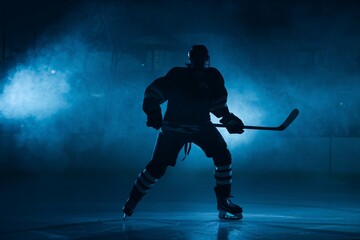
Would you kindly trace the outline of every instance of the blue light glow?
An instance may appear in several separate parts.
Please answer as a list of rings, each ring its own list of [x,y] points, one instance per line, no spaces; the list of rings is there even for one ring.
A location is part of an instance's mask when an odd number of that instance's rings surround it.
[[[3,116],[8,119],[17,119],[32,118],[41,119],[48,118],[59,111],[68,107],[69,103],[66,97],[71,88],[68,82],[68,77],[66,73],[57,73],[56,76],[48,72],[46,68],[34,69],[24,66],[25,67],[20,66],[13,75],[9,77],[8,82],[4,88],[0,98],[0,111]]]
[[[171,50],[159,44],[148,43],[145,36],[135,36],[145,40],[138,42],[142,47],[131,46],[134,34],[127,25],[118,25],[117,12],[111,6],[108,10],[109,18],[94,14],[79,24],[78,18],[68,19],[71,26],[56,36],[44,36],[46,44],[39,43],[28,52],[1,82],[0,101],[0,127],[14,138],[15,145],[22,148],[20,159],[30,165],[40,166],[51,159],[51,167],[56,162],[63,166],[69,164],[73,167],[91,166],[120,167],[143,167],[150,159],[158,131],[146,127],[146,117],[142,110],[142,101],[145,88],[154,79],[163,75],[173,66],[185,66],[187,47],[195,43],[205,44],[210,51],[211,65],[222,73],[229,94],[228,103],[230,111],[241,118],[246,125],[275,126],[281,123],[293,108],[299,108],[301,114],[285,132],[274,132],[246,130],[242,135],[230,134],[224,129],[220,129],[234,158],[242,160],[233,162],[243,168],[285,169],[302,168],[322,170],[327,168],[327,160],[329,153],[329,141],[323,137],[359,134],[358,124],[360,117],[358,110],[359,96],[358,73],[346,74],[334,68],[329,71],[332,62],[325,61],[339,57],[324,47],[323,62],[315,66],[309,65],[309,72],[304,71],[302,60],[304,56],[295,50],[304,43],[300,40],[292,41],[280,38],[276,35],[268,37],[270,41],[257,41],[257,37],[245,33],[232,37],[222,33],[172,34],[176,40]],[[202,151],[195,147],[188,160],[181,164],[193,169],[204,168]],[[289,163],[288,159],[294,157],[294,151],[299,165]],[[350,155],[351,149],[340,153],[336,156]],[[337,80],[346,78],[347,86]],[[220,121],[212,116],[213,123]],[[162,107],[164,113],[166,107],[165,103]],[[320,163],[315,159],[325,159]]]

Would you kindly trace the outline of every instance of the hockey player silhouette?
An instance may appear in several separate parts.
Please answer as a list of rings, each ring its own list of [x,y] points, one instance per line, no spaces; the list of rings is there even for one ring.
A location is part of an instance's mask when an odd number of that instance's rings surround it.
[[[160,129],[151,161],[147,164],[145,168],[138,176],[123,209],[124,217],[132,215],[139,201],[164,174],[168,166],[174,166],[181,148],[185,147],[185,155],[193,143],[197,145],[205,152],[206,156],[213,159],[215,167],[214,175],[216,183],[214,189],[217,201],[217,207],[220,219],[242,219],[242,208],[230,201],[232,180],[231,155],[222,136],[210,120],[210,113],[221,119],[220,122],[225,125],[229,133],[243,133],[243,122],[233,114],[229,112],[227,105],[227,91],[224,85],[224,80],[220,72],[215,68],[209,66],[210,58],[207,48],[203,45],[193,45],[188,55],[190,63],[185,67],[174,67],[166,75],[155,80],[146,88],[143,104],[143,109],[147,116],[147,126]],[[160,105],[168,100],[166,112],[163,119]]]

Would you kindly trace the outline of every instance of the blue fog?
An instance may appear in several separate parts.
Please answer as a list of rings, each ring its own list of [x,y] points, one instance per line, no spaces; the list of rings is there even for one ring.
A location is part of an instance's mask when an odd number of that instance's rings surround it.
[[[59,34],[42,33],[46,44],[35,44],[22,58],[20,62],[7,71],[5,78],[1,81],[0,108],[0,123],[2,138],[0,167],[36,171],[45,169],[64,170],[74,168],[142,168],[150,159],[157,132],[145,126],[146,119],[141,108],[144,89],[157,77],[163,75],[173,66],[183,66],[186,60],[187,52],[191,45],[201,43],[210,49],[211,65],[218,68],[224,76],[229,94],[228,106],[232,112],[241,117],[246,125],[264,125],[275,126],[281,123],[294,107],[301,111],[297,120],[284,132],[247,131],[242,135],[230,135],[225,131],[221,130],[233,155],[235,168],[255,170],[329,171],[329,163],[334,171],[360,171],[360,167],[356,160],[360,158],[359,147],[360,123],[359,102],[359,60],[349,52],[332,51],[333,47],[329,41],[322,44],[308,43],[316,33],[316,25],[305,42],[295,37],[286,39],[276,32],[266,40],[249,35],[246,31],[237,29],[237,37],[228,37],[220,33],[182,34],[169,34],[178,42],[170,47],[156,48],[156,43],[147,48],[136,48],[145,42],[162,41],[148,33],[130,41],[134,44],[128,47],[123,43],[134,30],[122,23],[113,31],[116,11],[104,6],[101,14],[83,19],[73,19],[73,15],[65,19],[66,31]],[[196,146],[186,161],[177,163],[182,167],[188,169],[212,168],[211,161]],[[360,40],[359,34],[352,37],[349,44],[354,44]],[[308,50],[308,45],[316,46],[316,50]],[[336,39],[336,33],[325,33]],[[96,40],[97,34],[106,40]],[[94,13],[92,8],[83,12]],[[72,26],[68,28],[68,22],[72,22]],[[212,116],[214,122],[219,121]]]

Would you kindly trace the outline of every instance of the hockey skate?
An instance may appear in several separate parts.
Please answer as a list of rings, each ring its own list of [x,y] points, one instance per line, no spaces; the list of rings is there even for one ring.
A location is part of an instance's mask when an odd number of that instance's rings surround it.
[[[129,216],[131,216],[134,212],[134,210],[138,202],[134,200],[130,197],[126,202],[122,210],[124,213],[123,220],[124,220]]]
[[[214,189],[216,195],[217,201],[217,209],[220,213],[218,215],[219,219],[232,220],[239,220],[243,218],[242,213],[243,211],[241,207],[231,202],[230,197],[230,186],[225,185],[220,187],[218,186],[217,185]]]

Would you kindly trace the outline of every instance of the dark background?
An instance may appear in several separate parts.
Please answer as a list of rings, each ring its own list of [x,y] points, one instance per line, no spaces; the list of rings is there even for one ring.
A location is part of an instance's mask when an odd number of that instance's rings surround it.
[[[360,5],[358,1],[318,0],[263,1],[257,0],[221,1],[81,1],[1,0],[0,115],[0,169],[7,173],[14,171],[33,172],[53,171],[64,172],[76,169],[91,171],[141,169],[150,158],[157,132],[145,126],[145,117],[141,109],[144,88],[153,80],[164,74],[173,66],[184,66],[189,48],[194,44],[205,44],[209,48],[212,66],[217,67],[224,76],[229,93],[229,108],[249,125],[278,125],[294,107],[300,109],[300,117],[284,132],[264,132],[248,131],[240,136],[222,132],[233,155],[235,168],[241,171],[321,172],[360,173],[360,141],[359,85],[360,67]],[[187,170],[212,169],[212,164],[198,148],[194,148],[189,158],[180,165]]]

